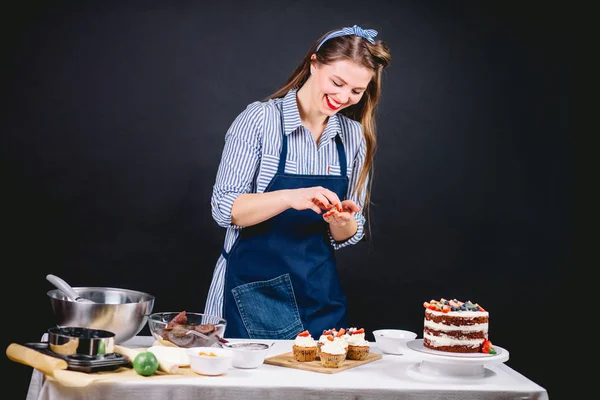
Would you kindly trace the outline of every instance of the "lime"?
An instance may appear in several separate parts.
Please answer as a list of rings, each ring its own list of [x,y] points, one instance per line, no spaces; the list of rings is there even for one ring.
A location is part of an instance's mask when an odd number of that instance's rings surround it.
[[[159,367],[159,363],[157,358],[153,353],[148,351],[145,351],[140,353],[134,358],[133,363],[133,367],[136,372],[140,375],[145,376],[149,376],[155,373]]]

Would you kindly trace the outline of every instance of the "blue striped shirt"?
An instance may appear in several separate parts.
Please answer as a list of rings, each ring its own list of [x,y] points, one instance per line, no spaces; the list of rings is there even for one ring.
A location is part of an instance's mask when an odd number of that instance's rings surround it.
[[[349,185],[347,197],[363,208],[365,199],[364,192],[360,199],[356,197],[356,187],[366,154],[366,143],[362,133],[362,124],[339,114],[330,117],[317,145],[310,131],[302,125],[296,99],[296,89],[288,91],[285,97],[261,102],[257,101],[249,104],[245,110],[238,115],[226,133],[224,149],[218,170],[211,200],[212,216],[219,226],[227,228],[224,244],[224,249],[229,252],[242,228],[231,223],[231,211],[233,203],[238,196],[245,193],[263,193],[277,171],[282,141],[281,110],[283,110],[283,131],[288,137],[288,151],[284,172],[294,174],[341,175],[338,154],[335,143],[335,136],[339,133],[346,152]],[[221,254],[216,264],[205,307],[205,313],[212,315],[222,316],[223,294],[225,279],[226,262]],[[359,242],[364,236],[364,215],[360,211],[354,215],[359,227],[356,234],[343,242],[336,242],[329,234],[331,244],[335,250]]]

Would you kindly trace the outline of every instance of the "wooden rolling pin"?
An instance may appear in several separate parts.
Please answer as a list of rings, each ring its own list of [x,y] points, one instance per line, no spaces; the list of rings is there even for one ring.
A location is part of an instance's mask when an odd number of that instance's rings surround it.
[[[164,372],[168,374],[177,374],[179,370],[179,366],[171,363],[168,361],[157,357],[159,362],[159,366],[158,370]],[[128,357],[132,362],[138,354],[144,351],[144,350],[133,349],[125,347],[118,345],[114,345],[115,352],[122,354]]]
[[[11,360],[34,368],[48,375],[53,375],[55,370],[65,370],[69,367],[65,360],[47,355],[28,347],[15,343],[11,343],[6,350],[6,354]]]

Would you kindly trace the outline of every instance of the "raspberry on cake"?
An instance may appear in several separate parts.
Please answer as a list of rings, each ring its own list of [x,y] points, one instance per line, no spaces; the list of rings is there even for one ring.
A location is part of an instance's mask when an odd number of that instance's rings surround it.
[[[438,301],[433,299],[423,303],[425,310],[423,346],[427,348],[441,351],[461,353],[473,353],[484,352],[494,354],[493,349],[488,339],[489,313],[477,304],[470,301],[464,302],[454,299],[449,301],[443,298]]]

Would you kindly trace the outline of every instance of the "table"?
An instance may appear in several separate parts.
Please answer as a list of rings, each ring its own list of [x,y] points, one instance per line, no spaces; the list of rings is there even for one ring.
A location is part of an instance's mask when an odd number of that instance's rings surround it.
[[[81,388],[66,387],[55,381],[45,379],[43,374],[34,369],[26,400],[94,400],[98,399],[159,400],[170,399],[174,400],[195,399],[225,400],[234,399],[252,400],[283,399],[287,400],[324,399],[330,400],[345,399],[413,399],[417,400],[438,399],[493,399],[548,400],[547,390],[502,363],[486,365],[484,377],[436,377],[422,374],[415,369],[424,360],[415,351],[407,351],[402,355],[383,354],[382,359],[351,369],[333,374],[326,374],[264,364],[256,369],[230,369],[226,375],[214,377],[196,377],[159,380],[115,382],[102,382]],[[121,345],[132,348],[148,348],[155,340],[149,336],[137,336]],[[267,357],[291,351],[293,340],[275,341]],[[370,343],[374,352],[380,352],[374,343]]]

